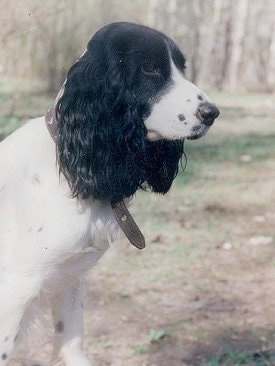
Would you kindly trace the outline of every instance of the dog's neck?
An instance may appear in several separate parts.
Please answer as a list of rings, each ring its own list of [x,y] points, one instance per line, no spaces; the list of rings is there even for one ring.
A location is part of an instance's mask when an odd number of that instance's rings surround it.
[[[131,244],[135,246],[136,248],[141,249],[145,248],[146,245],[144,236],[128,210],[123,200],[116,202],[111,202],[111,207],[115,218],[120,227]],[[46,125],[49,132],[51,136],[55,143],[57,143],[58,134],[57,121],[54,113],[54,109],[52,106],[47,112],[45,118]]]

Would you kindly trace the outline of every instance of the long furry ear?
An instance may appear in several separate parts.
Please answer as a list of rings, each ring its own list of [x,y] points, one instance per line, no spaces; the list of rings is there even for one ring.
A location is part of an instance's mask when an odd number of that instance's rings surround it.
[[[184,145],[183,141],[173,141],[161,140],[154,142],[148,142],[146,151],[148,170],[147,168],[146,180],[147,182],[154,192],[163,194],[167,193],[171,186],[173,181],[178,173],[179,166],[179,162],[184,152]]]
[[[109,59],[107,64],[106,56],[103,52],[101,45],[94,42],[86,52],[71,69],[68,74],[63,93],[56,105],[56,117],[58,124],[58,137],[57,150],[60,169],[69,182],[73,195],[84,199],[90,197],[103,200],[116,200],[132,195],[145,180],[137,163],[142,150],[145,136],[145,129],[142,117],[145,109],[138,104],[133,94],[126,84],[124,67],[118,59]]]

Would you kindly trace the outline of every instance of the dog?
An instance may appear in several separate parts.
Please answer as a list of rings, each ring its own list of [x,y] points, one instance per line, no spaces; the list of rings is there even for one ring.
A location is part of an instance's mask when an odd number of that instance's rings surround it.
[[[4,366],[11,358],[20,334],[32,319],[29,309],[34,302],[43,299],[51,306],[55,330],[54,351],[56,358],[61,358],[65,366],[86,366],[90,364],[82,349],[83,328],[82,311],[82,275],[95,264],[113,242],[127,232],[114,213],[114,205],[128,205],[137,190],[144,189],[162,194],[167,192],[178,172],[178,165],[183,153],[183,139],[196,139],[206,134],[220,112],[204,92],[185,78],[185,59],[178,47],[167,35],[146,26],[124,22],[106,25],[92,37],[85,51],[71,68],[52,109],[50,122],[56,129],[48,128],[44,117],[32,119],[0,143],[0,297],[2,302],[0,309],[0,366]],[[128,212],[126,207],[122,207],[122,221],[126,221]],[[132,225],[135,236],[139,229]]]

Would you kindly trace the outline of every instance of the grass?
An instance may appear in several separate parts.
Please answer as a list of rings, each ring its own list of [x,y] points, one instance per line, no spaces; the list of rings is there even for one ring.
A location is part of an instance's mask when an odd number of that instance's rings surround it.
[[[13,79],[5,77],[2,77],[0,83],[0,141],[7,136],[24,123],[27,119],[38,116],[44,115],[47,110],[52,103],[54,99],[43,94],[43,85],[35,81],[22,79]]]
[[[10,134],[21,125],[22,122],[21,121],[18,117],[12,117],[14,116],[6,117],[0,116],[0,140],[4,139],[4,138]]]
[[[229,350],[218,356],[214,356],[212,359],[207,362],[205,366],[240,366],[244,365],[249,366],[271,366],[275,364],[275,356],[271,354],[271,355],[267,352],[263,352],[259,351],[254,353],[242,351]]]
[[[170,333],[169,330],[165,329],[150,329],[148,336],[147,334],[147,339],[145,343],[140,344],[136,344],[132,346],[133,350],[138,353],[141,354],[151,353],[150,352],[150,345],[155,345],[161,343],[163,339],[169,337]]]

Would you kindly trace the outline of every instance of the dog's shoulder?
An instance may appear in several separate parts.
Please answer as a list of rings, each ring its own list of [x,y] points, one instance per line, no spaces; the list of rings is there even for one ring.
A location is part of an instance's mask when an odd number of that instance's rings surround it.
[[[17,182],[22,184],[25,178],[32,174],[34,177],[39,171],[47,170],[56,171],[56,160],[55,145],[48,132],[45,124],[44,117],[38,117],[30,120],[0,143],[0,188],[10,182],[16,183]]]

